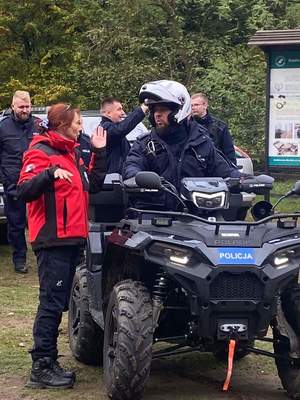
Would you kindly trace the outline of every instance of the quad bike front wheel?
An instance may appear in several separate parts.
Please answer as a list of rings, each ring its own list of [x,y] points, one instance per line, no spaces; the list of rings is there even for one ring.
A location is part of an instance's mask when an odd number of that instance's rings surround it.
[[[79,361],[89,365],[97,365],[102,364],[103,336],[103,331],[94,321],[89,310],[89,305],[87,283],[86,270],[85,265],[82,265],[77,268],[73,281],[71,292],[68,317],[68,328],[70,347],[73,354]]]
[[[276,358],[275,360],[278,372],[279,377],[282,383],[283,387],[286,391],[289,397],[293,399],[300,399],[300,360],[291,361],[287,359],[281,358]],[[274,336],[274,350],[275,354],[287,357],[289,356],[290,347],[288,338],[279,334]]]
[[[145,385],[150,373],[152,354],[153,331],[152,308],[152,304],[150,294],[147,288],[140,282],[130,280],[126,280],[115,285],[111,293],[105,319],[104,344],[103,352],[104,372],[104,380],[106,385],[108,396],[113,400],[138,400],[142,398]]]

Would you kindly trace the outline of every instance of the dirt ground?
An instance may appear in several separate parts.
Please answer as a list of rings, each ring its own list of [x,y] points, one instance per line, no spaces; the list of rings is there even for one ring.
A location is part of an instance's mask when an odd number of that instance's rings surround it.
[[[258,399],[271,400],[279,400],[287,398],[276,375],[260,373],[253,368],[245,370],[241,365],[241,368],[236,367],[229,392],[225,393],[220,390],[225,374],[213,368],[208,370],[206,367],[206,357],[202,355],[199,358],[199,364],[197,369],[190,370],[187,366],[189,359],[188,355],[184,360],[181,370],[179,363],[175,371],[171,360],[161,360],[154,362],[150,379],[145,392],[144,400],[224,400],[254,400]],[[31,390],[24,388],[27,376],[23,375],[12,376],[8,374],[0,375],[0,385],[1,389],[0,400],[18,400],[23,399],[32,400],[69,399],[103,400],[107,399],[103,385],[100,371],[95,376],[94,382],[88,381],[87,383],[84,376],[90,372],[91,367],[86,367],[86,369],[77,370],[77,382],[73,389],[63,391]]]
[[[30,366],[30,357],[27,351],[32,344],[31,332],[37,300],[38,289],[34,259],[31,260],[32,266],[27,276],[20,276],[14,273],[10,264],[8,248],[3,251],[4,246],[0,246],[0,319],[2,327],[0,350],[0,400],[50,400],[54,399],[75,400],[102,400],[107,399],[102,380],[102,369],[88,366],[78,362],[73,358],[68,345],[67,324],[66,315],[63,321],[59,340],[62,365],[74,369],[78,379],[73,389],[63,390],[33,390],[25,388]],[[226,365],[219,363],[210,354],[193,354],[162,359],[153,362],[151,375],[145,391],[144,400],[252,400],[256,399],[273,400],[282,400],[287,398],[277,375],[273,360],[254,355],[250,355],[235,363],[232,381],[229,391],[225,393],[221,391],[226,374]]]

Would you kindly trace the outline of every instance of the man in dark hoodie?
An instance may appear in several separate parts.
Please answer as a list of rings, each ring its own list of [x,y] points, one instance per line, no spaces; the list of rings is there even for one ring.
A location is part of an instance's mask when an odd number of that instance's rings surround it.
[[[137,107],[127,117],[124,111],[121,103],[117,98],[111,97],[103,100],[101,104],[100,115],[101,113],[102,119],[100,124],[107,133],[107,173],[122,173],[122,167],[130,148],[130,145],[126,137],[144,118],[148,108],[143,103],[141,106]]]
[[[8,223],[8,239],[12,249],[13,255],[12,255],[15,271],[19,273],[27,273],[26,258],[27,248],[25,239],[26,209],[24,201],[17,197],[16,186],[18,181],[22,163],[23,154],[28,148],[34,134],[38,132],[41,120],[31,115],[31,100],[28,92],[19,90],[14,93],[11,106],[12,112],[1,120],[0,125],[0,167],[3,183],[5,198],[5,212]]]

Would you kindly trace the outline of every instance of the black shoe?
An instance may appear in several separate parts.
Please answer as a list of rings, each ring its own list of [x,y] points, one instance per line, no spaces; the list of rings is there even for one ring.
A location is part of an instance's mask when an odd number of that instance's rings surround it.
[[[68,371],[61,367],[61,366],[57,360],[53,362],[53,370],[59,375],[63,377],[71,379],[75,382],[76,376],[74,371]]]
[[[30,388],[35,388],[62,389],[71,388],[75,382],[70,378],[66,378],[61,375],[57,374],[53,368],[54,364],[53,360],[49,357],[45,357],[37,360],[33,362],[29,380],[26,386]]]
[[[21,273],[23,274],[28,273],[28,269],[26,263],[16,263],[14,268],[16,273]]]

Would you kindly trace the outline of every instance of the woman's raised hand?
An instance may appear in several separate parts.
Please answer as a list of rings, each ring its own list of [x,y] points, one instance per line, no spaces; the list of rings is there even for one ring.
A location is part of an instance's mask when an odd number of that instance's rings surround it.
[[[93,133],[91,137],[91,144],[96,148],[104,148],[106,145],[107,134],[105,130],[102,127],[98,126],[96,130]]]

